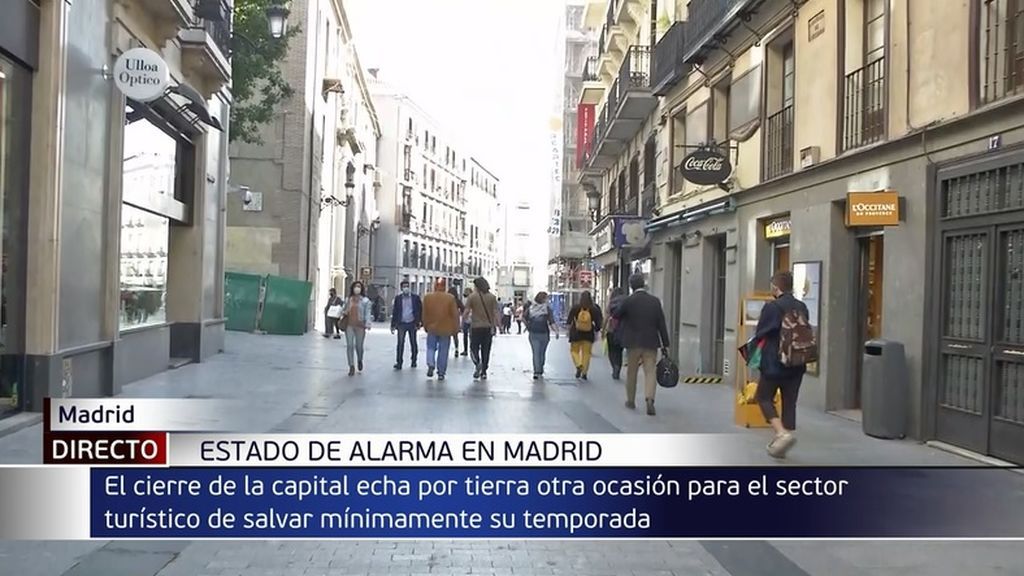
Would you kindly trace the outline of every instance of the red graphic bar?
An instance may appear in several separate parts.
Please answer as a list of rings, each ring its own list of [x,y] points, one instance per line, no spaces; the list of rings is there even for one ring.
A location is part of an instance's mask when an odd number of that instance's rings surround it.
[[[595,106],[591,104],[580,104],[578,107],[577,122],[577,137],[576,160],[577,168],[581,168],[586,158],[590,153],[592,144],[595,118]]]
[[[167,461],[167,432],[54,432],[44,431],[43,464],[118,465],[165,465]]]

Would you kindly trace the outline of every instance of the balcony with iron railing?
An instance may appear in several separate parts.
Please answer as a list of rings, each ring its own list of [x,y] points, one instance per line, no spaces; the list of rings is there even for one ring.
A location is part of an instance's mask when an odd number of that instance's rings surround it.
[[[682,43],[683,60],[690,65],[704,60],[709,51],[719,46],[717,39],[722,37],[761,0],[691,0],[688,5],[687,16],[687,33]]]
[[[1024,3],[1017,0],[987,0],[979,3],[979,28],[976,41],[980,59],[979,74],[981,82],[979,97],[982,104],[987,104],[1024,93]]]
[[[229,82],[231,78],[232,12],[230,5],[224,0],[196,0],[193,5],[195,17],[191,25],[179,32],[179,39],[182,51],[182,67],[204,80],[202,83],[208,93],[211,89],[214,93]]]
[[[604,168],[611,165],[624,147],[642,128],[644,124],[657,107],[658,100],[651,90],[652,55],[650,46],[630,46],[616,77],[609,90],[603,106],[598,113],[594,134],[594,141],[588,159],[588,165],[593,168]]]
[[[792,104],[767,117],[764,140],[764,180],[770,180],[792,172],[794,164],[794,109]]]
[[[882,141],[886,135],[887,103],[887,93],[885,73],[885,58],[882,57],[847,75],[844,82],[842,128],[840,136],[840,153]]]
[[[653,93],[658,96],[664,96],[687,75],[691,67],[684,61],[684,52],[686,36],[688,27],[686,22],[675,22],[662,37],[655,47],[653,59]]]

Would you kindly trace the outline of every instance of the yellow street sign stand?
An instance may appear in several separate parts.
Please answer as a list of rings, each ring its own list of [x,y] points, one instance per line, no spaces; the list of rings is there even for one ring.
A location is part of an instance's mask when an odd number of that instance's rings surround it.
[[[734,410],[734,421],[736,425],[748,428],[764,428],[769,426],[763,415],[755,398],[758,374],[747,366],[747,362],[737,349],[737,358],[736,365],[738,369],[736,381],[736,392]],[[737,332],[741,346],[754,332],[760,315],[760,311],[764,304],[773,298],[768,294],[753,294],[742,300],[740,310],[742,315],[740,324]],[[781,411],[781,395],[777,393],[774,401],[777,413]]]

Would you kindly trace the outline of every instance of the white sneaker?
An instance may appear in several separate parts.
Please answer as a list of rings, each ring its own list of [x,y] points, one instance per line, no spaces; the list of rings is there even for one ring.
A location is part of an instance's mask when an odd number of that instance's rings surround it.
[[[781,459],[785,458],[788,452],[796,443],[797,439],[792,433],[786,432],[777,436],[767,445],[767,451],[770,456]]]

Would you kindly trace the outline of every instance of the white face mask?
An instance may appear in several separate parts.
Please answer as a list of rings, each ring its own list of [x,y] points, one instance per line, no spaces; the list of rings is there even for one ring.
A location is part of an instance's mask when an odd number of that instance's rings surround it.
[[[354,287],[353,292],[356,296],[357,295],[361,294],[362,290],[360,287]]]
[[[410,293],[410,288],[408,287],[403,287],[402,289],[402,293],[407,295],[408,294]]]

